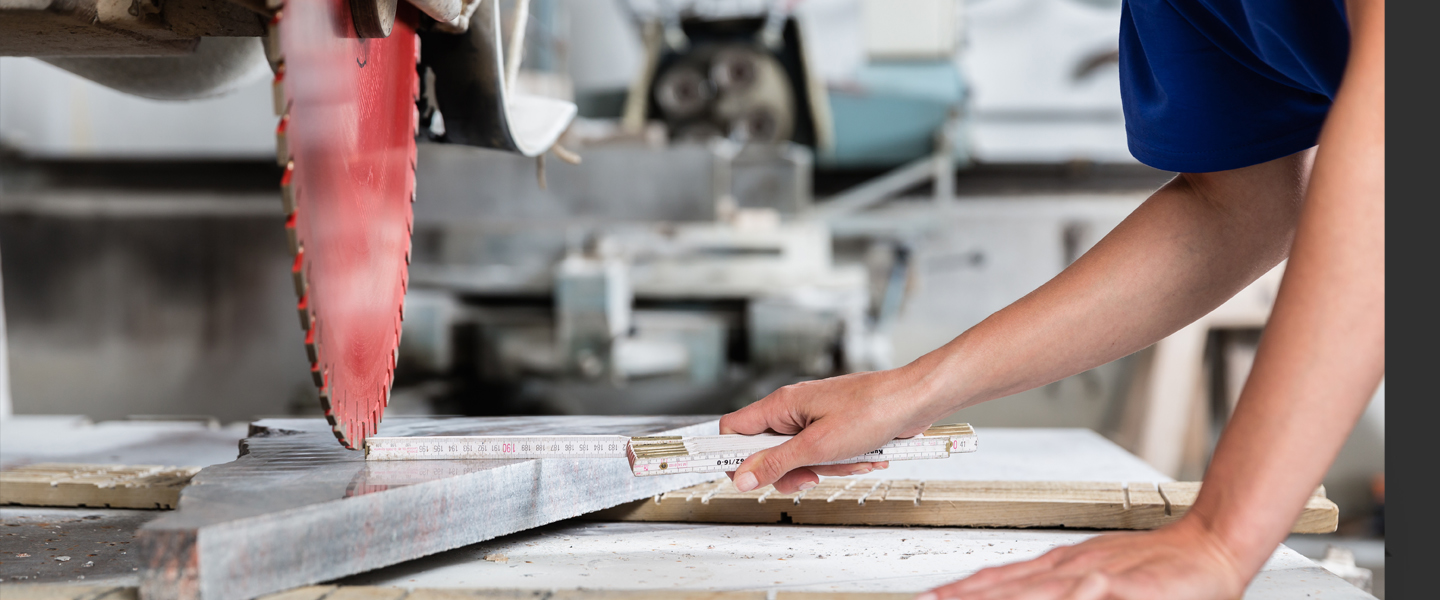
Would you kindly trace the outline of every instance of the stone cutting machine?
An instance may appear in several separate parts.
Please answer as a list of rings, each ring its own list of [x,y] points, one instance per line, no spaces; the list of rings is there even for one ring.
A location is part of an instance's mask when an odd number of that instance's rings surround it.
[[[375,431],[388,400],[397,358],[410,254],[417,135],[533,156],[549,151],[577,113],[573,103],[512,93],[529,0],[513,1],[508,36],[502,36],[500,0],[0,0],[0,55],[33,56],[120,91],[161,100],[214,96],[235,88],[268,64],[273,80],[277,151],[298,312],[313,376],[325,414],[339,442],[356,449]],[[444,119],[443,134],[432,134],[431,119]]]

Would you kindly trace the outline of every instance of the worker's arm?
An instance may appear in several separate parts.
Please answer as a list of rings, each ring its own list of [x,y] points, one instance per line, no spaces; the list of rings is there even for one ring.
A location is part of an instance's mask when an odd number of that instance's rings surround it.
[[[1086,254],[1051,281],[955,338],[949,343],[903,367],[790,385],[720,420],[720,432],[752,434],[769,430],[797,436],[790,442],[750,457],[732,477],[742,491],[771,483],[787,493],[818,481],[818,474],[837,475],[868,468],[869,464],[806,468],[801,467],[859,455],[897,437],[911,436],[960,408],[1037,387],[1120,358],[1152,344],[1211,311],[1284,259],[1290,249],[1314,150],[1249,167],[1216,173],[1181,175],[1161,188]]]
[[[1220,443],[1196,505],[1179,523],[1153,532],[1103,536],[1077,546],[1058,549],[1037,560],[988,570],[939,590],[941,596],[1010,597],[1020,588],[1055,596],[1236,596],[1288,531],[1308,495],[1322,477],[1383,374],[1384,0],[1355,0],[1350,6],[1352,49],[1345,77],[1321,136],[1320,149],[1231,172],[1181,176],[1160,190],[1099,244],[1054,280],[935,351],[900,369],[854,375],[790,386],[721,420],[722,432],[755,433],[766,429],[798,434],[794,440],[748,459],[734,477],[741,490],[773,482],[784,492],[814,482],[814,472],[799,466],[861,453],[895,436],[913,434],[952,410],[1040,385],[1120,357],[1156,341],[1206,313],[1287,255],[1291,258],[1257,361],[1236,412]],[[1309,179],[1307,164],[1314,155],[1315,177]]]
[[[1384,0],[1355,0],[1348,5],[1353,45],[1343,82],[1321,135],[1320,148],[1286,272],[1253,368],[1233,416],[1223,434],[1194,507],[1176,525],[1141,534],[1100,536],[1077,546],[1057,549],[1036,560],[982,571],[971,578],[935,590],[935,597],[1014,598],[1023,589],[1033,593],[1024,597],[1127,598],[1236,598],[1286,535],[1375,390],[1384,371]]]

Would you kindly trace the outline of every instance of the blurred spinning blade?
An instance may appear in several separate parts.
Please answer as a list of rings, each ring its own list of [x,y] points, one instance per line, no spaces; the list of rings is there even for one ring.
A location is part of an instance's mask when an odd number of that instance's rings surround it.
[[[417,12],[410,4],[400,1],[389,37],[361,38],[356,32],[351,0],[287,0],[270,26],[271,61],[276,65],[276,109],[282,116],[277,132],[277,155],[285,170],[282,182],[299,312],[321,404],[338,440],[349,449],[360,448],[366,436],[374,434],[390,394],[399,339],[410,246],[417,116]]]

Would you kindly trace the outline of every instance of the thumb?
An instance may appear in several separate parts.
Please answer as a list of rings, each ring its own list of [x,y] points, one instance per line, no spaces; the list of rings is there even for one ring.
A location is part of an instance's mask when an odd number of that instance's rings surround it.
[[[786,434],[798,433],[803,427],[791,410],[792,404],[785,401],[794,397],[786,388],[782,388],[762,399],[723,416],[719,422],[720,434],[736,434],[753,435],[771,430]]]
[[[828,460],[817,442],[822,436],[822,432],[816,426],[803,430],[791,439],[777,446],[757,452],[746,459],[733,476],[734,484],[739,491],[744,492],[775,483],[792,470]]]
[[[751,404],[736,411],[722,416],[718,425],[720,434],[735,434],[752,435],[762,433],[771,428],[765,406],[759,402]]]

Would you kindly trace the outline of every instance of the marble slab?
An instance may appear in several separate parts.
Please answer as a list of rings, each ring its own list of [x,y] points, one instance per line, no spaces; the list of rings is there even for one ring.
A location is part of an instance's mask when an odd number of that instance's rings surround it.
[[[574,459],[454,461],[364,461],[362,453],[341,448],[322,419],[270,419],[253,423],[236,461],[204,468],[182,494],[178,510],[145,524],[136,535],[142,558],[141,595],[148,600],[239,600],[372,570],[532,528],[708,480],[713,474],[634,478],[625,459]],[[702,435],[718,433],[715,417],[562,417],[444,418],[391,418],[379,428],[382,436],[559,434]]]

